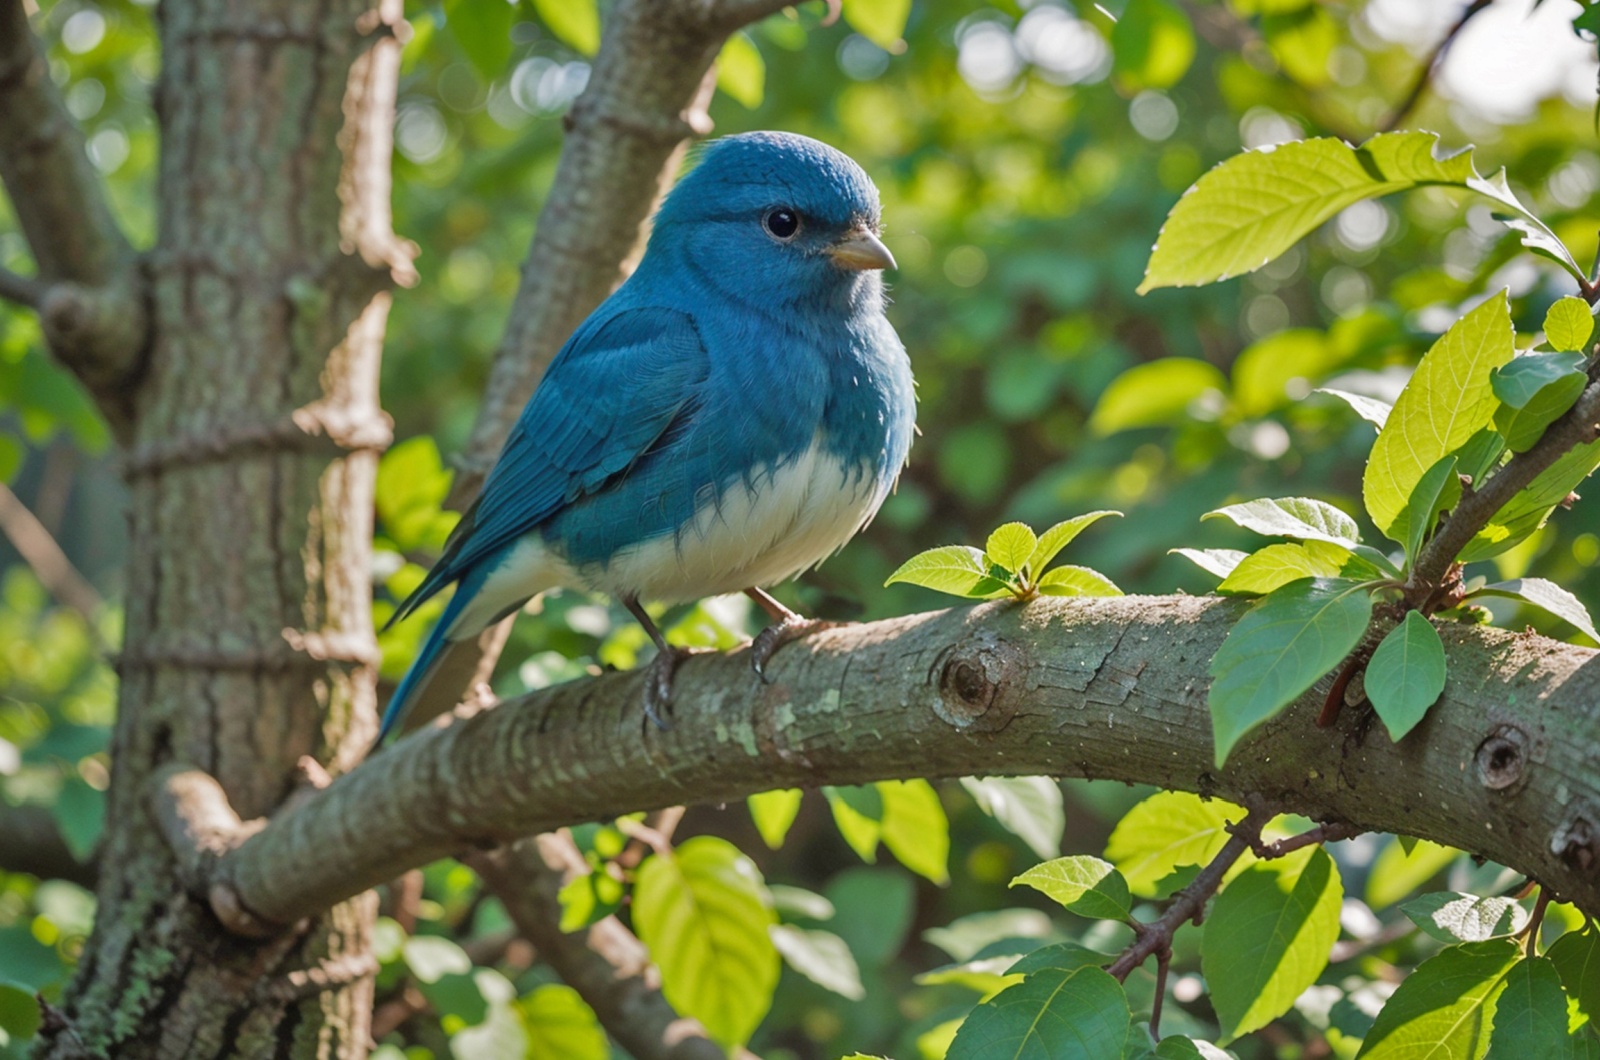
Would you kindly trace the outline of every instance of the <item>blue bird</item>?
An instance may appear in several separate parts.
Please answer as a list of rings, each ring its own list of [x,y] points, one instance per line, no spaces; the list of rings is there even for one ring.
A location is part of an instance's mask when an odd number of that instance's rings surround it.
[[[793,578],[836,552],[873,518],[904,466],[914,431],[914,386],[906,352],[885,314],[881,271],[896,264],[879,237],[878,190],[858,164],[828,145],[790,133],[756,132],[715,140],[664,201],[639,267],[568,339],[518,420],[481,493],[448,540],[441,558],[391,621],[399,620],[453,582],[457,589],[387,706],[378,740],[394,729],[434,673],[448,645],[472,638],[543,591],[561,587],[603,592],[625,604],[658,647],[644,695],[646,713],[659,724],[683,650],[670,647],[640,602],[676,603],[744,590],[775,620],[752,645],[758,675],[777,647],[820,626],[783,607],[761,588]]]

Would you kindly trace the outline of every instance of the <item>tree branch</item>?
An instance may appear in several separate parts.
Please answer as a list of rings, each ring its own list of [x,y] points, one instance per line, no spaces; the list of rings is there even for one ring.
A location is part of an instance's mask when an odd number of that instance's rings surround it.
[[[51,534],[6,484],[0,482],[0,528],[21,557],[32,569],[45,589],[63,605],[77,612],[83,619],[93,639],[100,643],[97,621],[103,602],[98,592],[78,571]]]
[[[1418,556],[1406,591],[1413,606],[1443,583],[1457,556],[1511,499],[1570,450],[1600,438],[1600,381],[1592,381],[1570,410],[1549,426],[1533,447],[1517,455],[1485,479],[1481,488],[1469,489]]]
[[[49,74],[47,59],[30,29],[23,0],[0,0],[0,175],[38,268],[40,289],[34,302],[52,350],[95,394],[114,429],[125,436],[133,405],[125,384],[137,373],[147,344],[148,322],[145,306],[145,284],[134,253],[108,207],[98,176],[87,156],[83,135],[71,119]]]
[[[560,930],[561,908],[558,895],[564,881],[589,870],[569,836],[562,831],[538,836],[492,852],[469,855],[466,860],[504,905],[517,928],[542,958],[589,1004],[606,1030],[635,1060],[724,1060],[725,1055],[697,1022],[679,1016],[659,992],[659,976],[644,945],[615,917],[607,917],[580,933],[566,934]]]
[[[65,879],[91,890],[95,885],[98,874],[94,865],[78,861],[67,845],[49,810],[41,806],[9,806],[0,804],[0,871],[26,873],[44,878]]]
[[[1386,132],[1396,130],[1414,111],[1431,81],[1432,75],[1452,44],[1471,19],[1491,4],[1494,0],[1472,0],[1421,65],[1406,95],[1379,127],[1377,132]]]
[[[31,309],[37,309],[43,299],[46,285],[36,279],[23,276],[5,269],[0,269],[0,298]]]
[[[1528,634],[1448,624],[1444,630],[1451,681],[1426,720],[1399,746],[1353,710],[1332,730],[1315,730],[1319,688],[1249,738],[1222,769],[1215,767],[1205,682],[1195,678],[1197,661],[1212,658],[1241,609],[1238,601],[1178,596],[986,604],[828,631],[783,649],[773,660],[770,685],[751,675],[745,652],[695,657],[680,669],[671,728],[659,732],[642,718],[639,673],[605,675],[562,685],[411,737],[280,813],[262,830],[220,857],[215,871],[248,911],[267,922],[288,923],[438,857],[575,823],[695,801],[732,802],[762,790],[902,778],[1040,774],[1121,780],[1242,800],[1261,797],[1282,810],[1371,830],[1410,834],[1473,851],[1527,873],[1592,914],[1600,911],[1600,747],[1600,654]]]

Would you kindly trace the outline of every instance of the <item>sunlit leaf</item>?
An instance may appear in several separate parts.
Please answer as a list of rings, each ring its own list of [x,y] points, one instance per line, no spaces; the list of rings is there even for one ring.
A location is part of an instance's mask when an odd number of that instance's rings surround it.
[[[1343,401],[1360,416],[1381,430],[1385,425],[1393,406],[1387,402],[1378,399],[1333,388],[1320,388],[1315,392],[1331,395]]]
[[[1216,588],[1221,593],[1265,594],[1291,582],[1308,577],[1338,577],[1352,555],[1349,549],[1320,540],[1308,540],[1302,543],[1269,545],[1249,555],[1238,564]]]
[[[961,596],[985,596],[993,592],[987,586],[995,584],[989,573],[984,554],[979,550],[970,546],[942,546],[919,553],[902,564],[886,581],[885,586],[902,582]]]
[[[1326,333],[1310,328],[1291,328],[1276,332],[1256,341],[1239,353],[1232,367],[1233,403],[1241,415],[1255,418],[1267,414],[1304,395],[1306,384],[1322,379],[1347,358],[1348,354],[1330,341]],[[1291,387],[1298,379],[1302,388],[1298,393],[1291,393]]]
[[[1090,856],[1077,855],[1053,859],[1033,867],[1011,880],[1009,886],[1027,885],[1043,893],[1071,911],[1086,917],[1109,919],[1124,919],[1130,914],[1131,902],[1127,881],[1110,863]]]
[[[536,987],[513,1004],[526,1035],[528,1057],[560,1057],[564,1060],[605,1060],[611,1055],[608,1040],[593,1011],[575,989],[561,984],[547,984]]]
[[[1504,986],[1496,1002],[1488,1051],[1495,1056],[1526,1056],[1557,1059],[1568,1053],[1567,1001],[1557,969],[1548,959],[1533,957],[1516,964],[1506,976]]]
[[[1245,818],[1245,809],[1220,800],[1207,800],[1188,792],[1163,792],[1150,796],[1128,811],[1113,831],[1106,848],[1106,856],[1125,877],[1132,892],[1145,898],[1157,894],[1157,884],[1181,866],[1207,864],[1229,840],[1227,825]]]
[[[1011,522],[998,527],[990,534],[985,547],[985,552],[989,561],[1014,574],[1022,570],[1034,553],[1038,540],[1031,528],[1021,522]],[[1034,573],[1038,572],[1038,568],[1032,568]]]
[[[1209,549],[1175,548],[1168,551],[1172,554],[1181,555],[1210,573],[1219,577],[1225,578],[1250,554],[1241,550],[1225,549]]]
[[[1502,939],[1447,948],[1412,971],[1386,1003],[1366,1037],[1358,1056],[1382,1060],[1411,1060],[1417,1056],[1458,1057],[1464,1060],[1477,1060],[1485,1055],[1496,1004],[1509,973],[1522,957],[1519,947],[1510,940]]]
[[[1568,932],[1556,940],[1546,954],[1557,968],[1567,993],[1573,1000],[1578,1011],[1586,1017],[1591,1027],[1600,1027],[1600,930],[1591,925],[1581,932]]]
[[[601,26],[596,0],[532,0],[534,8],[542,22],[561,41],[583,55],[593,55],[598,51],[601,37]]]
[[[1594,320],[1591,309],[1583,299],[1571,296],[1566,296],[1557,300],[1547,311],[1543,328],[1547,340],[1554,349],[1560,351],[1581,351],[1588,343],[1594,331]]]
[[[883,808],[881,838],[884,845],[906,867],[937,884],[948,883],[949,828],[948,820],[936,791],[926,780],[914,779],[903,781],[880,781],[875,786],[881,797]]]
[[[750,796],[747,800],[747,806],[758,831],[766,845],[773,850],[781,848],[788,831],[799,811],[802,800],[802,791],[798,789],[779,789]]]
[[[981,809],[1018,837],[1041,858],[1050,858],[1059,854],[1065,826],[1064,804],[1059,782],[1050,776],[1016,777],[961,778],[961,784],[973,797]]]
[[[831,932],[803,929],[789,925],[772,925],[770,931],[774,946],[793,969],[824,988],[847,998],[858,1000],[865,994],[856,962],[844,940]]]
[[[1359,543],[1359,533],[1356,521],[1332,505],[1316,499],[1293,497],[1289,498],[1265,498],[1228,506],[1205,513],[1204,519],[1225,518],[1246,529],[1265,535],[1327,542],[1349,548]]]
[[[719,89],[749,109],[760,107],[764,97],[766,72],[765,63],[758,48],[747,34],[740,32],[729,36],[717,58],[717,84]]]
[[[1402,622],[1387,634],[1368,663],[1364,681],[1366,695],[1394,741],[1398,742],[1418,724],[1443,691],[1446,678],[1446,662],[1442,643],[1432,622],[1419,611],[1409,611]]]
[[[1460,855],[1460,851],[1424,840],[1414,840],[1409,851],[1398,840],[1383,848],[1375,860],[1366,880],[1364,897],[1367,904],[1378,911],[1389,907],[1444,871]]]
[[[841,836],[859,857],[868,862],[875,861],[877,848],[882,832],[885,809],[881,793],[875,785],[843,787],[824,786],[821,790],[829,806]]]
[[[1070,544],[1083,530],[1099,520],[1109,516],[1122,517],[1121,511],[1101,510],[1087,513],[1055,524],[1039,536],[1037,543],[1027,561],[1029,568],[1036,576],[1049,565],[1066,545]]]
[[[1008,988],[974,1010],[961,1025],[949,1047],[946,1060],[993,1060],[996,1056],[1015,1060],[1099,1060],[1119,1056],[1129,1031],[1130,1011],[1121,985],[1104,971],[1091,966],[1071,970],[1043,969]]]
[[[1208,362],[1192,358],[1170,357],[1135,366],[1122,373],[1102,392],[1089,420],[1089,429],[1100,436],[1134,428],[1178,424],[1186,418],[1191,404],[1208,393],[1222,394],[1228,385],[1221,372]]]
[[[1520,932],[1529,919],[1528,911],[1513,899],[1501,896],[1481,896],[1451,892],[1432,892],[1403,902],[1400,907],[1403,913],[1425,933],[1446,943],[1483,941]]]
[[[1048,596],[1083,596],[1110,597],[1123,595],[1122,591],[1108,578],[1097,571],[1085,567],[1070,565],[1061,565],[1051,569],[1039,578],[1037,585],[1039,592]]]
[[[1424,541],[1431,533],[1441,512],[1452,508],[1458,503],[1462,493],[1462,485],[1457,469],[1460,459],[1454,454],[1443,457],[1425,472],[1414,487],[1405,507],[1390,526],[1388,532],[1394,540],[1402,545],[1408,558],[1414,561],[1419,554]]]
[[[1596,643],[1600,643],[1600,632],[1596,631],[1588,610],[1574,595],[1553,582],[1538,578],[1523,578],[1493,583],[1473,592],[1473,596],[1487,595],[1520,600],[1549,613],[1572,625]]]
[[[885,50],[896,51],[900,46],[899,42],[904,31],[911,8],[911,0],[842,0],[842,12],[844,19],[853,29]]]
[[[1129,0],[1111,33],[1114,75],[1123,87],[1133,89],[1145,88],[1164,89],[1176,84],[1188,70],[1193,60],[1196,46],[1193,29],[1185,12],[1170,0]]]
[[[1271,52],[1285,72],[1296,82],[1309,88],[1323,87],[1330,79],[1330,57],[1342,38],[1338,22],[1319,4],[1307,4],[1292,12],[1270,14],[1262,19],[1262,31]]]

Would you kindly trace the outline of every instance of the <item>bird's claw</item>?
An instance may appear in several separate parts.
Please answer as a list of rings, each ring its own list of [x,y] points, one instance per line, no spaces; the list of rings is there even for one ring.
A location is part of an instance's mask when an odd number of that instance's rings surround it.
[[[662,715],[671,713],[675,674],[679,664],[692,655],[701,654],[703,650],[670,646],[658,651],[648,666],[642,700],[644,714],[659,730],[666,731],[671,727]]]
[[[790,615],[764,628],[753,640],[751,646],[752,668],[765,684],[771,682],[765,670],[771,658],[782,646],[815,633],[850,624],[845,622],[808,618],[795,614]]]

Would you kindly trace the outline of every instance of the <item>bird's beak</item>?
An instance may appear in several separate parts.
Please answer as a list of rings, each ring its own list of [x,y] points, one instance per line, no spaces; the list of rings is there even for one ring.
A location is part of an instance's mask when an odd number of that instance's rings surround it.
[[[894,257],[876,235],[864,228],[853,228],[841,239],[828,248],[827,252],[835,265],[841,268],[853,270],[872,270],[893,269],[897,267]]]

